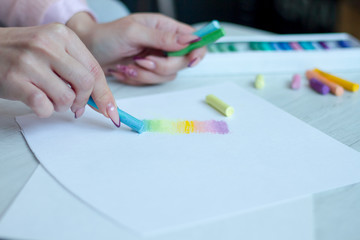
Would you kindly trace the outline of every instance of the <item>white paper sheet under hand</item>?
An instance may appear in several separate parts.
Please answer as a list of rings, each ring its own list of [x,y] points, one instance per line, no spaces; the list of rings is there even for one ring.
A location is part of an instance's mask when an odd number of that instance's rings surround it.
[[[28,144],[38,159],[65,187],[100,211],[122,224],[143,234],[148,234],[225,217],[274,203],[342,186],[360,181],[360,154],[257,97],[232,84],[225,84],[173,93],[123,100],[117,102],[122,109],[140,118],[149,119],[160,118],[198,120],[224,120],[229,124],[230,134],[221,135],[213,134],[191,134],[176,135],[151,133],[137,134],[124,127],[120,129],[113,128],[110,121],[99,114],[88,109],[84,117],[75,121],[72,114],[57,114],[48,119],[39,119],[32,115],[17,118]],[[211,93],[235,107],[235,114],[230,118],[225,118],[204,103],[205,96]]]

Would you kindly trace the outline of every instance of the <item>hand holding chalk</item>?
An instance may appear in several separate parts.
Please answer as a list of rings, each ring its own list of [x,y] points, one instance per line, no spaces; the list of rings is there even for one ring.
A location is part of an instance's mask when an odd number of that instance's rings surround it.
[[[1,65],[0,74],[0,97],[12,100],[22,101],[27,105],[40,117],[49,117],[54,111],[61,112],[71,109],[77,119],[81,117],[85,110],[86,102],[91,94],[99,106],[99,110],[103,115],[109,116],[117,126],[119,123],[119,118],[116,112],[116,104],[114,98],[111,93],[102,70],[100,66],[81,40],[66,26],[59,24],[50,24],[42,26],[17,28],[0,28],[0,48],[1,56],[0,61]]]
[[[217,21],[213,21],[211,24],[196,32],[194,33],[202,37],[201,38],[200,40],[192,43],[188,46],[178,51],[170,52],[167,53],[168,56],[182,56],[187,54],[195,49],[200,48],[216,41],[220,38],[224,36],[225,36],[225,32],[223,28],[222,29]]]
[[[195,29],[188,25],[159,14],[133,14],[109,23],[101,24],[96,22],[86,13],[78,13],[68,21],[67,25],[74,30],[88,47],[102,66],[107,68],[107,73],[124,83],[134,85],[143,85],[164,83],[174,79],[178,71],[187,67],[193,67],[202,60],[206,52],[206,48],[200,48],[195,50],[183,57],[171,58],[165,56],[163,52],[173,51],[177,51],[189,46],[189,44],[200,40],[199,36],[193,34]]]

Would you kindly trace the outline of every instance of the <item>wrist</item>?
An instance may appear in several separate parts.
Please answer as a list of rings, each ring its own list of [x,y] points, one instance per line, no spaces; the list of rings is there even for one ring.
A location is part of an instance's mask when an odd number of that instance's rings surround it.
[[[89,49],[90,49],[92,44],[91,41],[92,37],[91,36],[93,32],[94,28],[97,24],[95,20],[89,13],[85,12],[79,12],[74,15],[67,21],[66,26],[68,27],[78,35],[78,36]]]

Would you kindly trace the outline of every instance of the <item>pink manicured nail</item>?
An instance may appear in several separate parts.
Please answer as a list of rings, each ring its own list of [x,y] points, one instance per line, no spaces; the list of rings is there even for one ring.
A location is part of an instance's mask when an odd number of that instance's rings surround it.
[[[128,66],[121,65],[117,65],[116,67],[118,71],[127,75],[131,77],[136,77],[137,75],[137,71],[134,69]]]
[[[147,69],[152,70],[156,68],[156,64],[152,61],[147,59],[139,59],[135,60],[136,63],[142,67]]]
[[[194,67],[197,63],[198,58],[195,58],[189,62],[188,67],[191,68],[189,67]]]
[[[137,71],[134,69],[128,67],[127,71],[126,72],[127,75],[131,77],[136,77],[137,75]]]
[[[117,108],[112,104],[114,103],[109,103],[107,106],[107,113],[110,119],[111,119],[115,126],[119,128],[120,126],[120,119],[119,115],[117,111]]]
[[[82,108],[81,108],[75,112],[75,119],[77,119],[81,117],[84,113],[85,111],[85,107],[84,107]]]

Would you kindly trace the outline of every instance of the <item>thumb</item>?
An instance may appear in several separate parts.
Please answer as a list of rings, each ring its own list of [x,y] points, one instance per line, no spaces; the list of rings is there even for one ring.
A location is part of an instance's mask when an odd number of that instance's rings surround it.
[[[137,37],[135,38],[137,43],[143,47],[147,47],[167,51],[176,51],[180,50],[184,48],[189,44],[197,41],[201,39],[198,36],[186,33],[181,33],[165,31],[160,30],[146,27],[142,27],[142,28]]]

